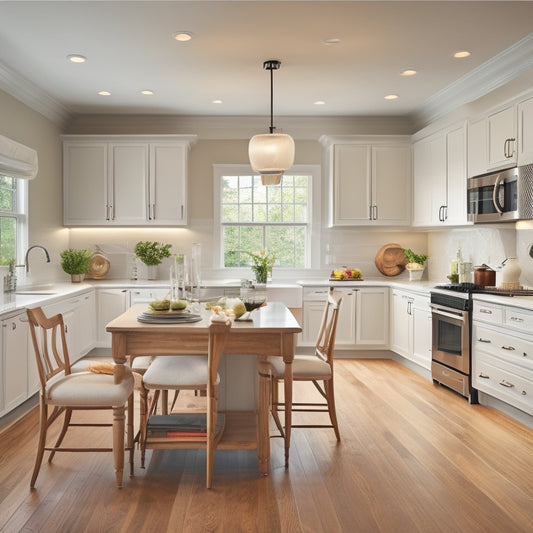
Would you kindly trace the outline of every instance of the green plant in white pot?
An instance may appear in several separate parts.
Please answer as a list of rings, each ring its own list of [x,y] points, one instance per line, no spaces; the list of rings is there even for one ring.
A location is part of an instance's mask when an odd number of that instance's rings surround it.
[[[170,244],[165,244],[154,241],[140,241],[135,245],[134,250],[135,256],[148,267],[148,279],[156,279],[156,275],[157,271],[156,267],[161,263],[163,259],[171,256],[170,250],[172,245]]]
[[[71,275],[71,280],[73,283],[82,281],[89,270],[89,266],[92,253],[83,249],[74,249],[70,248],[62,251],[60,254],[61,260],[61,267],[66,273]]]
[[[428,258],[428,254],[418,254],[410,249],[404,249],[403,251],[408,263],[406,264],[406,268],[409,272],[409,280],[420,280],[422,277],[426,262]]]

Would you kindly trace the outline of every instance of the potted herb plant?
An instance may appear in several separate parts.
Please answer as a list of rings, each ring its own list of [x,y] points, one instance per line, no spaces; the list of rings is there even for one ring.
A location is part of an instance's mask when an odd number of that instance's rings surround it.
[[[161,263],[164,258],[170,257],[171,244],[165,244],[154,241],[140,241],[135,245],[134,249],[135,257],[148,266],[148,279],[157,279],[157,266]]]
[[[70,248],[62,251],[60,254],[61,260],[61,267],[66,273],[71,275],[71,281],[74,283],[82,282],[89,270],[89,265],[92,253],[84,249],[74,249]]]
[[[403,249],[404,254],[408,262],[406,265],[406,268],[409,272],[409,278],[412,282],[412,280],[420,280],[422,277],[426,262],[428,258],[428,254],[418,254],[410,249]]]

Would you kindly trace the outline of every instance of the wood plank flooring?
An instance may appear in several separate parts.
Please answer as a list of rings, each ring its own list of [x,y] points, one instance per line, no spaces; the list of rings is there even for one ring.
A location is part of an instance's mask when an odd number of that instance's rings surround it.
[[[285,470],[282,439],[272,438],[271,476],[259,477],[255,450],[216,452],[213,490],[205,490],[205,450],[159,450],[147,452],[147,469],[141,470],[137,453],[135,477],[126,477],[123,489],[116,489],[111,454],[58,454],[51,465],[44,461],[34,492],[29,489],[37,438],[37,411],[32,411],[22,421],[0,433],[0,532],[216,532],[448,532],[533,532],[533,431],[491,408],[468,404],[466,400],[446,389],[431,383],[392,360],[344,360],[336,362],[336,393],[342,441],[338,444],[331,429],[294,429],[289,470]],[[99,444],[111,442],[109,429],[78,430],[88,432]],[[305,394],[300,383],[294,394]]]

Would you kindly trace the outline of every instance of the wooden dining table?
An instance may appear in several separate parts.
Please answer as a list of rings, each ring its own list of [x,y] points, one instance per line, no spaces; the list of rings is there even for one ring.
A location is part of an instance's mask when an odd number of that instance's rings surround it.
[[[259,390],[256,422],[257,426],[256,441],[259,472],[264,475],[268,475],[270,464],[270,449],[269,416],[271,375],[267,357],[272,356],[282,357],[285,364],[284,395],[288,406],[292,401],[292,364],[295,352],[296,336],[302,330],[296,319],[285,305],[279,302],[269,302],[264,306],[253,311],[251,321],[234,321],[222,353],[250,355],[258,359]],[[138,316],[147,309],[146,304],[137,304],[107,324],[106,330],[112,335],[112,355],[115,363],[114,372],[115,383],[120,383],[127,371],[126,364],[134,357],[144,355],[158,356],[188,354],[207,354],[209,319],[207,314],[201,321],[190,323],[145,323],[138,320]],[[113,422],[113,451],[117,486],[122,486],[125,444],[124,440],[126,417],[115,415]],[[285,409],[285,459],[287,465],[291,436],[291,409]],[[130,401],[128,417],[128,440],[133,438],[133,402]],[[237,438],[225,448],[251,448],[250,444]],[[133,442],[128,442],[127,446],[132,450]]]

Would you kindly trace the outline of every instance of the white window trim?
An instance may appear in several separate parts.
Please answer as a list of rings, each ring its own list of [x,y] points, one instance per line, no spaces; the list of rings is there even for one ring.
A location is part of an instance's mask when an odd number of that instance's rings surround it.
[[[287,174],[311,175],[311,186],[309,190],[309,204],[311,209],[310,232],[309,237],[310,241],[307,253],[306,263],[308,266],[304,269],[275,268],[276,272],[282,277],[285,272],[291,277],[301,271],[306,271],[320,267],[320,232],[321,210],[320,191],[321,169],[320,165],[293,165]],[[257,175],[248,164],[213,164],[214,183],[213,192],[214,214],[213,251],[213,268],[218,269],[224,268],[225,271],[237,275],[248,269],[242,267],[228,268],[223,266],[221,219],[221,192],[220,185],[222,175]]]
[[[28,180],[22,179],[16,179],[16,212],[2,211],[1,212],[3,216],[12,216],[16,218],[17,230],[17,244],[15,262],[17,264],[22,264],[24,261],[25,252],[28,247],[29,233],[28,208],[28,201],[29,193]]]

